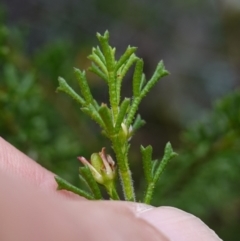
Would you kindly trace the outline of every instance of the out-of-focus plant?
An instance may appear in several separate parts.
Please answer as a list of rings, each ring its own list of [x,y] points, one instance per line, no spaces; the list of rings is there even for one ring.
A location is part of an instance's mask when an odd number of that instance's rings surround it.
[[[77,155],[82,148],[78,140],[78,136],[74,132],[70,132],[68,127],[64,122],[65,120],[52,103],[46,97],[48,92],[47,85],[43,86],[41,81],[36,73],[35,68],[30,57],[25,55],[23,52],[22,46],[18,44],[22,38],[15,29],[8,29],[4,24],[0,24],[0,132],[1,136],[47,168],[58,174],[62,175],[70,181],[77,182],[77,178],[70,174],[77,168],[77,163],[72,163],[72,165],[65,165],[71,159],[74,152]],[[48,55],[47,50],[44,55]]]
[[[211,113],[203,119],[184,132],[182,136],[182,148],[178,152],[181,154],[169,166],[166,176],[164,175],[162,183],[158,185],[154,203],[160,205],[171,205],[179,207],[200,217],[207,223],[222,237],[226,237],[226,240],[235,240],[236,235],[239,231],[239,226],[237,225],[240,221],[239,211],[240,209],[240,178],[239,174],[240,168],[240,91],[238,90],[216,102]]]

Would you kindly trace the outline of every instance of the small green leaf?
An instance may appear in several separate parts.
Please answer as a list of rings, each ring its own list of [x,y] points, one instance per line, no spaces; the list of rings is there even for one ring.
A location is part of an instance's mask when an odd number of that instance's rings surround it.
[[[102,104],[102,105],[99,109],[99,113],[101,117],[105,124],[107,133],[112,134],[113,134],[114,130],[113,123],[113,121],[110,109],[108,108],[106,104]]]
[[[92,66],[88,68],[88,70],[94,73],[104,80],[107,84],[108,81],[108,78],[106,74],[105,75],[99,67],[98,68],[96,64],[92,63]]]
[[[107,77],[108,75],[108,71],[106,66],[96,54],[92,54],[88,56],[88,59],[94,62],[95,62],[95,63],[102,71]]]
[[[141,147],[141,151],[143,163],[144,173],[147,183],[150,184],[152,180],[152,145],[151,147],[150,145],[145,148],[142,145]]]
[[[139,96],[135,97],[134,98],[132,103],[131,108],[128,115],[126,123],[129,125],[131,124],[136,113],[138,109],[140,103],[143,98],[157,82],[160,78],[168,74],[168,72],[166,71],[162,61],[160,61],[152,77],[147,83],[141,92]]]
[[[153,173],[154,177],[153,181],[156,183],[159,179],[161,175],[165,169],[166,166],[169,161],[176,156],[177,156],[177,152],[176,154],[173,150],[170,142],[168,142],[165,147],[164,151],[164,155],[158,167],[156,167],[156,170],[154,174]]]
[[[135,115],[137,111],[142,98],[141,96],[137,96],[139,97],[135,97],[132,102],[127,118],[126,123],[129,127],[131,125]]]
[[[169,73],[165,68],[164,63],[163,65],[163,61],[160,61],[158,64],[156,69],[153,75],[149,81],[147,83],[143,89],[141,93],[141,96],[144,97],[150,90],[160,79],[161,78],[169,74]]]
[[[124,64],[125,64],[125,63],[136,50],[137,49],[136,47],[132,47],[128,46],[125,52],[120,58],[115,67],[115,73],[117,72],[120,67]]]
[[[98,185],[96,181],[95,181],[89,168],[90,167],[85,166],[84,167],[80,167],[79,170],[79,171],[81,175],[85,180],[88,185],[88,186],[93,194],[95,199],[98,200],[103,199],[103,198]]]
[[[115,62],[114,57],[114,50],[110,47],[108,42],[109,40],[109,32],[107,31],[106,30],[103,36],[98,33],[97,32],[97,37],[100,43],[102,48],[102,52],[104,56],[106,61],[106,65],[109,72],[113,71],[114,69]]]
[[[81,91],[82,95],[86,101],[87,103],[88,104],[93,103],[93,99],[89,86],[87,82],[85,71],[81,72],[79,69],[75,68],[74,67],[74,72],[79,84]]]
[[[135,131],[137,130],[143,126],[143,124],[144,126],[146,122],[140,118],[142,117],[138,114],[137,117],[136,117],[134,122],[132,126],[133,130],[133,132],[137,132]]]
[[[154,173],[155,173],[157,168],[159,164],[159,160],[157,159],[155,160],[153,160],[152,163],[153,163],[152,170],[152,175],[154,175]]]
[[[103,63],[105,65],[106,65],[106,61],[104,56],[99,47],[98,45],[97,48],[93,48],[93,52],[98,56]]]
[[[135,62],[136,62],[138,58],[137,58],[135,54],[133,53],[127,61],[122,69],[121,74],[120,72],[121,78],[122,80],[130,68],[134,63]]]
[[[144,73],[142,75],[140,86],[140,90],[142,90],[146,82],[146,77]]]
[[[96,111],[98,111],[100,107],[99,106],[98,102],[94,99],[93,102],[93,104],[92,104]]]
[[[117,118],[115,126],[115,133],[118,133],[120,131],[121,125],[123,122],[125,117],[130,103],[130,99],[129,98],[125,98],[122,102],[120,108]]]
[[[62,178],[58,176],[56,176],[54,177],[58,185],[58,190],[65,190],[70,191],[78,195],[86,198],[90,200],[94,200],[94,197],[90,194],[85,191],[78,188],[74,186]]]
[[[143,61],[142,59],[138,59],[136,63],[133,79],[133,95],[134,97],[138,97],[140,94],[140,88],[143,72]]]
[[[98,112],[95,108],[94,106],[90,105],[86,107],[82,107],[81,110],[86,114],[89,116],[98,124],[104,129],[106,128],[105,124],[102,119]]]
[[[79,103],[79,104],[84,105],[85,105],[85,103],[84,99],[73,90],[62,77],[60,77],[58,78],[59,84],[59,88],[58,86],[57,91],[62,91],[66,93]]]
[[[104,39],[108,41],[109,39],[109,32],[107,29],[104,33],[104,35],[102,35],[99,33],[96,34],[97,37],[100,42],[101,42],[101,39]]]

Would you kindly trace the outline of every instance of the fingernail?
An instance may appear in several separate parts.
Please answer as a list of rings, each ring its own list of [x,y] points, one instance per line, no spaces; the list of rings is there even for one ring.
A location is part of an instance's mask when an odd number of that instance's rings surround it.
[[[215,241],[221,241],[221,239],[217,236],[215,232],[206,225],[198,218],[190,214],[176,208],[170,207],[164,207],[156,208],[149,206],[151,207],[142,207],[142,211],[138,212],[138,217],[143,219],[160,231],[170,240],[175,241],[175,240],[180,241],[193,241],[191,240],[198,241],[202,240]]]
[[[155,208],[153,206],[141,203],[138,203],[134,205],[134,211],[136,215],[137,216],[141,216],[142,214],[151,210]]]

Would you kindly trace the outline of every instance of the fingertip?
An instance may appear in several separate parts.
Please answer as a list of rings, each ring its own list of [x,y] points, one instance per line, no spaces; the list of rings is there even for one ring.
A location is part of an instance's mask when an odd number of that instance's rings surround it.
[[[170,207],[161,207],[157,208],[149,208],[144,211],[144,210],[137,215],[152,225],[158,230],[162,232],[169,240],[174,241],[203,241],[201,240],[208,241],[221,241],[221,239],[217,236],[215,232],[206,225],[198,218],[193,215],[176,208]]]

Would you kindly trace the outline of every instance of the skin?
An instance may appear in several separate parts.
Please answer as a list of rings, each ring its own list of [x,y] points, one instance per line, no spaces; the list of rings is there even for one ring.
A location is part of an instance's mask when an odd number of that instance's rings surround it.
[[[53,178],[54,174],[45,169],[19,151],[1,138],[0,139],[0,240],[5,241],[19,241],[66,240],[71,241],[78,240],[98,241],[96,240],[113,241],[125,241],[129,240],[148,241],[203,241],[220,241],[221,239],[199,219],[192,215],[181,210],[171,207],[154,207],[141,204],[137,204],[124,202],[104,201],[88,201],[68,192],[56,191],[56,184]]]

